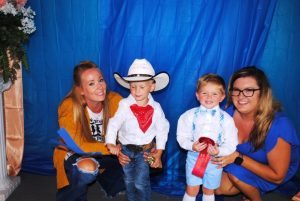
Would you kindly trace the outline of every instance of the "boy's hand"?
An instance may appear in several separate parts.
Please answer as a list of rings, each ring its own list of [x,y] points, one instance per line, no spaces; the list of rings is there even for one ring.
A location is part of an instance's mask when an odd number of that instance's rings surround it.
[[[208,147],[207,151],[208,149],[208,154],[210,154],[212,156],[217,156],[219,153],[219,149],[216,145],[214,146],[210,144],[209,143]]]
[[[203,142],[200,143],[197,139],[196,143],[195,141],[192,147],[193,151],[199,152],[203,150],[207,147],[207,144]]]
[[[118,156],[121,148],[119,147],[121,146],[114,145],[112,144],[108,144],[106,145],[109,150],[111,154],[116,155]]]

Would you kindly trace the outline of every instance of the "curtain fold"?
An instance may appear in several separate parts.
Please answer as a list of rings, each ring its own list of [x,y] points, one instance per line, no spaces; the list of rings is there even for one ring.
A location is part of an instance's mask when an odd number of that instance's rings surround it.
[[[178,117],[186,110],[197,105],[195,94],[196,81],[202,74],[210,72],[220,74],[228,82],[230,75],[236,70],[246,65],[254,65],[259,64],[268,35],[274,11],[276,7],[276,0],[236,0],[220,1],[190,0],[186,1],[162,0],[153,1],[145,0],[136,1],[132,0],[91,0],[87,2],[76,0],[30,0],[28,2],[36,13],[37,30],[31,38],[27,47],[29,58],[30,70],[24,73],[25,143],[24,159],[22,166],[22,170],[44,174],[54,174],[52,162],[52,154],[53,148],[49,140],[56,137],[58,128],[57,115],[58,104],[71,88],[72,84],[72,71],[75,64],[82,60],[92,60],[100,66],[108,83],[109,88],[118,92],[123,96],[127,96],[129,92],[118,85],[113,78],[113,72],[118,72],[122,75],[126,75],[129,67],[135,58],[145,58],[149,60],[157,72],[166,71],[170,74],[171,80],[170,85],[164,90],[153,94],[155,99],[160,102],[171,125],[168,142],[164,155],[164,168],[161,174],[157,174],[152,178],[153,189],[162,193],[174,195],[182,195],[184,191],[185,179],[185,151],[180,149],[176,140],[176,129]]]
[[[300,137],[300,120],[299,116],[300,112],[300,90],[298,86],[298,81],[300,73],[300,67],[299,69],[300,61],[300,23],[296,20],[300,18],[300,1],[294,0],[286,1],[282,0],[278,2],[275,14],[272,23],[270,31],[263,55],[260,60],[259,64],[269,76],[275,97],[282,103],[285,112],[290,117],[296,128]]]

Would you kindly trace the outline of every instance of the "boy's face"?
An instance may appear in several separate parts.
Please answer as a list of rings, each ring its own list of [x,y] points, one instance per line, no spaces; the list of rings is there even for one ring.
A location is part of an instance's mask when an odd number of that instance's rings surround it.
[[[147,105],[148,101],[148,97],[149,93],[150,93],[155,90],[155,85],[153,82],[153,80],[147,80],[149,81],[144,81],[132,82],[128,83],[130,84],[130,90],[131,94],[134,98],[139,106],[143,106]]]
[[[211,109],[216,106],[219,105],[220,101],[221,103],[225,97],[225,94],[221,91],[221,87],[219,85],[212,83],[209,82],[200,87],[200,88],[196,93],[197,100],[199,101],[201,105],[208,109]]]

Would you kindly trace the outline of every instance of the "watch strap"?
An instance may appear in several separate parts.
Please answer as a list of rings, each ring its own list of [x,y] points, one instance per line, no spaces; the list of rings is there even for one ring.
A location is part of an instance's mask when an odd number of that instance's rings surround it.
[[[239,153],[239,155],[235,158],[234,163],[237,165],[241,165],[243,163],[244,159],[243,158],[243,154]]]

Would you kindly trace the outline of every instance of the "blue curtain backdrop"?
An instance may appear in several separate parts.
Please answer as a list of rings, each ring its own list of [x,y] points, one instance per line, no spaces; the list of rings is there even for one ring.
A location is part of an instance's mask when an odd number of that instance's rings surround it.
[[[24,91],[25,125],[25,149],[22,170],[42,174],[54,174],[52,159],[53,147],[49,141],[57,136],[56,132],[58,128],[57,115],[57,109],[60,102],[70,89],[72,84],[72,71],[75,64],[82,60],[92,60],[100,66],[111,90],[116,91],[126,97],[129,92],[122,88],[114,81],[112,74],[117,71],[123,75],[127,74],[128,68],[135,58],[147,58],[152,64],[157,72],[162,71],[167,71],[171,77],[170,85],[164,90],[154,94],[154,98],[160,102],[171,125],[167,146],[164,156],[164,172],[153,179],[153,188],[157,191],[169,194],[178,195],[183,194],[185,182],[184,174],[185,152],[180,149],[176,141],[176,129],[178,117],[186,110],[197,105],[194,94],[196,81],[202,74],[210,72],[222,75],[227,82],[231,74],[236,70],[246,65],[263,65],[267,73],[271,76],[271,80],[276,83],[275,92],[287,108],[290,116],[295,123],[300,119],[295,115],[300,114],[298,97],[299,90],[296,86],[296,75],[289,75],[291,71],[299,73],[299,56],[291,59],[286,51],[282,49],[275,51],[272,42],[276,41],[280,47],[287,46],[296,57],[294,50],[299,49],[299,26],[295,26],[297,14],[295,6],[300,7],[296,0],[280,0],[278,5],[276,0],[229,0],[225,1],[215,0],[208,1],[202,0],[167,0],[161,1],[141,0],[137,1],[133,0],[91,0],[87,1],[71,0],[29,0],[28,4],[36,11],[36,19],[37,30],[31,38],[27,47],[29,58],[30,70],[23,73]],[[287,22],[294,33],[290,41],[286,41],[285,36],[287,30],[277,31],[283,28],[277,24]],[[270,29],[275,9],[276,25],[272,24],[273,33],[269,34]],[[288,13],[291,9],[295,11],[292,16]],[[285,12],[286,16],[283,20],[281,12]],[[267,49],[262,57],[267,40]],[[281,63],[276,62],[278,58],[282,58]],[[288,67],[290,72],[284,72]],[[284,73],[286,79],[281,78]],[[279,84],[277,78],[281,80]]]
[[[275,96],[283,105],[285,113],[290,117],[297,129],[299,137],[300,135],[300,117],[299,119],[300,111],[300,89],[299,85],[300,67],[300,11],[300,0],[279,0],[273,20],[263,56],[259,64],[266,72],[271,82]]]

